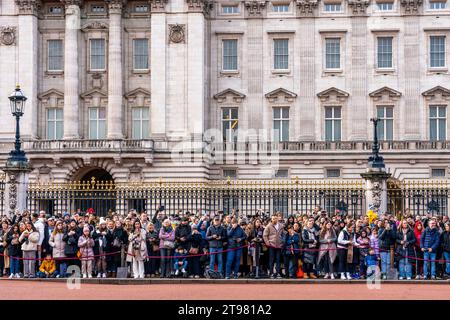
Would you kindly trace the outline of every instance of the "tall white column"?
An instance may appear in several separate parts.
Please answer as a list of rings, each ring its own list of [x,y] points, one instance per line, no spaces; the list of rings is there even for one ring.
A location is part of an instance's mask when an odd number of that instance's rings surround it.
[[[78,35],[80,27],[80,6],[82,1],[78,0],[61,0],[66,6],[65,11],[66,15],[65,34],[64,61],[64,132],[63,139],[79,139],[79,69],[78,71],[79,60]]]
[[[22,0],[16,2],[19,14],[18,21],[18,74],[16,80],[20,85],[28,99],[27,102],[27,108],[21,122],[21,130],[22,138],[37,138],[37,92],[38,88],[37,83],[38,67],[38,21],[37,16],[40,5],[40,1],[36,0]],[[5,75],[6,77],[12,75]]]
[[[123,128],[122,124],[123,116],[123,98],[122,45],[122,10],[124,2],[123,0],[108,0],[109,8],[109,40],[108,63],[108,99],[107,122],[107,137],[110,139],[123,139]]]
[[[165,7],[167,3],[167,0],[150,0],[152,13],[151,24],[151,47],[150,51],[151,63],[151,91],[152,95],[151,99],[152,108],[151,106],[150,128],[152,138],[156,140],[164,140],[166,133],[166,49],[167,45],[166,28],[166,18]]]

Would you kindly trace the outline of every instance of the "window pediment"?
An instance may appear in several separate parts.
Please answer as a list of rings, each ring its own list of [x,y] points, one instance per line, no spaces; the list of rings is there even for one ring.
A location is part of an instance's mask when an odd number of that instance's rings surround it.
[[[332,101],[338,102],[342,102],[346,100],[349,96],[349,93],[346,92],[342,90],[332,87],[330,88],[325,90],[318,93],[317,95],[323,103],[324,102],[334,102]]]
[[[107,105],[107,100],[108,96],[107,93],[101,90],[97,89],[92,89],[80,95],[83,100],[84,100],[87,107],[106,107]]]
[[[422,93],[423,96],[428,100],[450,100],[450,90],[445,88],[441,86],[436,86]]]
[[[63,107],[64,105],[64,94],[58,90],[54,89],[51,89],[47,91],[42,93],[38,96],[38,97],[44,107],[48,108],[52,108]]]
[[[385,100],[386,101],[393,101],[397,100],[401,97],[402,93],[386,86],[381,88],[370,93],[369,94],[370,97],[374,98],[375,101]]]
[[[150,91],[147,90],[142,88],[137,88],[125,94],[125,97],[128,101],[129,105],[133,107],[146,106],[150,106],[151,99],[151,95]]]
[[[265,97],[272,103],[277,102],[291,102],[298,96],[295,93],[283,88],[278,88],[266,94]],[[281,101],[281,99],[284,99],[284,101]]]
[[[227,89],[216,94],[214,97],[218,102],[219,103],[227,102],[241,103],[242,101],[246,96],[246,95],[239,92],[230,88]]]

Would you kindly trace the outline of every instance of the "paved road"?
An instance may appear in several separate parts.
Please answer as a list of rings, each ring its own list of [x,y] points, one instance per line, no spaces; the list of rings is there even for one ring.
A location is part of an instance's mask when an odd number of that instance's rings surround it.
[[[175,300],[184,299],[195,300],[208,299],[223,300],[227,299],[236,300],[253,299],[283,299],[290,300],[327,299],[348,300],[352,299],[363,300],[369,299],[374,300],[412,299],[419,300],[450,300],[450,284],[382,284],[380,289],[369,290],[366,285],[361,283],[349,284],[312,284],[308,283],[290,284],[166,284],[131,285],[93,284],[81,284],[81,288],[69,290],[66,283],[60,282],[22,281],[4,280],[0,284],[0,296],[2,300],[21,299],[56,300],[87,299],[111,300],[116,299],[123,300],[150,299]]]

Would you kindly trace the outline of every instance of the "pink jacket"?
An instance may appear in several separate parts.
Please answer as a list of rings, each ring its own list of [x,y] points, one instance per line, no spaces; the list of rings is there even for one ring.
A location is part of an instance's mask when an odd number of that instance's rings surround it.
[[[94,260],[94,253],[93,248],[95,244],[94,240],[91,238],[86,238],[84,235],[80,236],[80,237],[78,241],[78,247],[80,248],[80,252],[81,256],[80,255],[80,260],[85,261],[90,260]]]

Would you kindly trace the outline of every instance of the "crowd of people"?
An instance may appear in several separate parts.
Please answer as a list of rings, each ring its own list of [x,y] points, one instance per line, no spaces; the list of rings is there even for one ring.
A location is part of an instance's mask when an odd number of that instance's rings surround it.
[[[215,214],[183,212],[168,216],[162,207],[153,214],[141,213],[132,210],[125,216],[110,211],[105,217],[98,217],[91,208],[85,212],[61,213],[51,216],[44,211],[36,213],[18,211],[11,217],[2,217],[0,233],[0,276],[9,278],[68,277],[77,265],[83,278],[105,278],[116,277],[119,269],[126,270],[128,276],[136,278],[155,277],[167,278],[174,277],[200,278],[214,274],[224,278],[287,278],[362,279],[380,273],[382,279],[447,279],[450,275],[450,224],[448,216],[414,215],[409,213],[397,215],[381,214],[373,218],[366,216],[355,218],[337,210],[331,214],[317,207],[311,212],[303,214],[296,212],[286,218],[279,212],[271,214],[259,210],[250,216],[242,216],[237,209],[228,214],[219,211]]]

